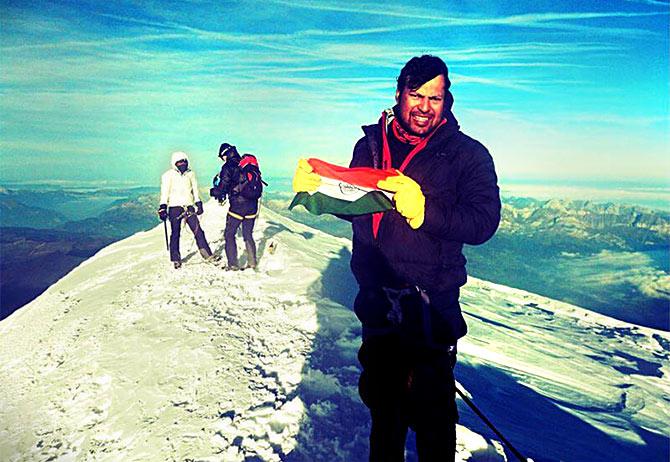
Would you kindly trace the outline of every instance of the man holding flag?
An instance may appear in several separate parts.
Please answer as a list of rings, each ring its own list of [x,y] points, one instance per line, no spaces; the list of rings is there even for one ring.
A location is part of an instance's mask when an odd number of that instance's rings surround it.
[[[363,326],[363,343],[359,352],[362,370],[358,392],[371,413],[370,462],[403,462],[407,429],[416,431],[417,450],[420,462],[454,460],[457,415],[453,369],[456,359],[456,343],[466,332],[467,328],[459,306],[459,287],[466,283],[465,257],[462,252],[464,244],[476,245],[486,242],[494,233],[500,221],[500,201],[496,175],[492,158],[484,146],[461,132],[451,109],[453,104],[447,67],[440,58],[426,55],[413,58],[403,67],[397,81],[396,106],[383,112],[377,124],[363,127],[364,135],[356,144],[349,170],[313,159],[300,161],[293,182],[296,198],[293,205],[300,203],[315,213],[334,213],[353,222],[353,246],[351,267],[360,287],[353,307]],[[330,193],[334,181],[339,185],[339,195]]]

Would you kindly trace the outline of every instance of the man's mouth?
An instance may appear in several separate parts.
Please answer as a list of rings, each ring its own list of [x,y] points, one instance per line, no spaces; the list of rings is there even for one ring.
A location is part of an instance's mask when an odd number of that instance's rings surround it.
[[[411,115],[412,120],[416,125],[420,126],[424,126],[428,125],[431,119],[431,117],[430,116],[418,114],[415,113]]]

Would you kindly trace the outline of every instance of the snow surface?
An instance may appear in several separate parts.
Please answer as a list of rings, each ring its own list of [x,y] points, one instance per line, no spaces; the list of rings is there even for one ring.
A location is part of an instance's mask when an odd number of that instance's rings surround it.
[[[359,324],[350,308],[357,288],[349,270],[350,242],[315,230],[263,209],[255,230],[260,259],[258,271],[227,272],[201,260],[189,231],[185,230],[181,245],[186,264],[178,271],[169,265],[162,225],[109,246],[79,266],[35,300],[0,323],[0,461],[46,460],[177,461],[367,461],[368,414],[357,395]],[[670,342],[668,333],[629,325],[558,301],[472,278],[460,297],[471,332],[460,344],[456,377],[477,404],[521,451],[537,461],[664,461],[668,459]],[[463,402],[459,402],[462,426],[458,427],[459,461],[505,461],[500,444]],[[226,208],[209,201],[201,223],[214,250],[222,253]],[[412,440],[408,446],[408,461],[416,460]],[[277,244],[274,254],[267,250],[270,242]]]

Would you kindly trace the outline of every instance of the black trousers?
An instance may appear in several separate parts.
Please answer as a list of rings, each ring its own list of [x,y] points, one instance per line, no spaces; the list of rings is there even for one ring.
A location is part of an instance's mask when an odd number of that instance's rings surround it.
[[[458,417],[455,399],[455,383],[453,371],[456,361],[456,351],[438,350],[409,345],[397,334],[371,336],[365,339],[359,352],[359,360],[363,368],[359,383],[359,393],[371,414],[370,462],[403,462],[408,428],[415,430],[418,457],[420,462],[445,462],[454,460],[456,448],[456,424]]]
[[[371,415],[370,462],[403,462],[408,428],[415,430],[419,462],[438,462],[453,461],[455,457],[457,411],[455,397],[455,383],[453,371],[456,361],[456,342],[466,331],[460,310],[458,289],[432,293],[430,297],[409,286],[401,291],[378,288],[361,288],[354,304],[355,312],[363,324],[363,342],[358,355],[362,368],[358,390]]]
[[[238,267],[238,261],[236,235],[238,229],[242,224],[242,232],[247,254],[248,262],[250,266],[255,267],[257,263],[256,252],[256,246],[253,237],[253,230],[255,223],[255,218],[246,218],[240,219],[229,214],[226,220],[226,226],[224,232],[225,246],[225,250],[229,267]]]
[[[180,246],[180,234],[182,221],[184,218],[182,215],[184,211],[184,207],[169,207],[168,212],[171,228],[171,233],[169,245],[170,249],[170,258],[172,262],[181,261]],[[207,257],[212,255],[212,253],[198,219],[196,214],[192,214],[185,218],[186,222],[193,233],[198,247],[202,256]]]

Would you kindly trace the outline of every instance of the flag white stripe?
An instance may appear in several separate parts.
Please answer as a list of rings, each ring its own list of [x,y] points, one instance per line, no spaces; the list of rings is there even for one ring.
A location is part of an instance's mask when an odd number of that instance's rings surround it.
[[[391,200],[393,196],[392,193],[373,188],[367,188],[355,185],[339,180],[326,177],[321,177],[321,184],[315,192],[319,192],[330,197],[351,202],[355,202],[370,192],[377,191],[384,193]]]

